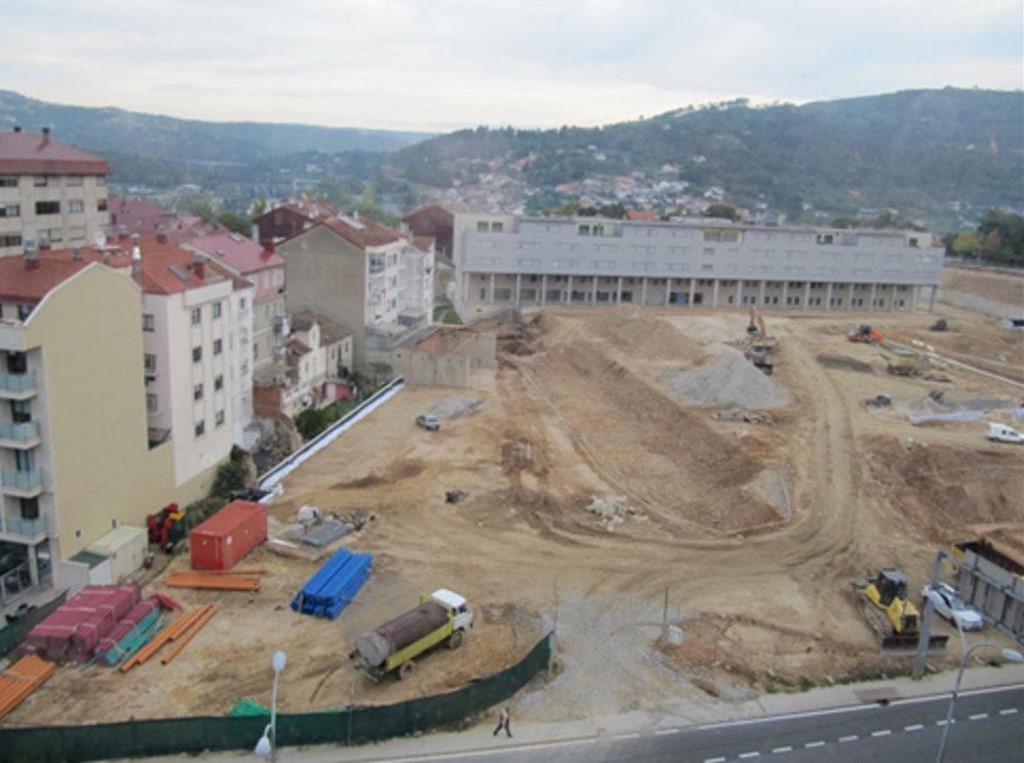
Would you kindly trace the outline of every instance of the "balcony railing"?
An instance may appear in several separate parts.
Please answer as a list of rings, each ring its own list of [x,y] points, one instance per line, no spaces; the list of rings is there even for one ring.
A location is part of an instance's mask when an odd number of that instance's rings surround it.
[[[13,374],[0,372],[0,392],[20,392],[31,391],[35,389],[35,377],[33,373]]]
[[[38,469],[24,471],[16,470],[4,470],[2,474],[2,484],[5,489],[10,489],[19,491],[30,492],[34,491],[42,487],[42,472]]]
[[[35,519],[26,519],[15,516],[5,516],[0,531],[9,534],[27,537],[33,537],[45,533],[47,526],[45,517],[39,517]]]
[[[27,443],[39,439],[39,423],[34,421],[20,423],[4,422],[0,422],[0,440],[8,440],[23,443]]]

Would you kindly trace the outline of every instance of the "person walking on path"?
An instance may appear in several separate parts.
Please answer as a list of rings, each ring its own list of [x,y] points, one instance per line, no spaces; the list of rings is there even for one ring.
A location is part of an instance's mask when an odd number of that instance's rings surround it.
[[[512,734],[510,728],[510,711],[508,706],[504,706],[501,710],[497,727],[494,729],[493,736],[497,736],[503,727],[508,737],[511,738]]]

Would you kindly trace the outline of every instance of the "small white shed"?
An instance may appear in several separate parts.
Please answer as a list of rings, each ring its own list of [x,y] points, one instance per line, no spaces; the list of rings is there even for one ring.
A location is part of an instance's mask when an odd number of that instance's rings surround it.
[[[110,560],[113,583],[119,583],[142,566],[148,550],[148,531],[144,528],[121,525],[86,547],[86,551],[105,556]]]

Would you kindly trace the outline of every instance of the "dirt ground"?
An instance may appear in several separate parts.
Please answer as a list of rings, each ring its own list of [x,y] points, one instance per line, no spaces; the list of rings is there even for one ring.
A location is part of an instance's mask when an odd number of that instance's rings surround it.
[[[996,320],[945,307],[933,314],[770,313],[767,330],[779,338],[774,376],[758,372],[734,349],[746,330],[746,313],[615,308],[537,312],[516,323],[482,324],[499,335],[499,367],[474,373],[470,388],[408,387],[290,475],[271,507],[271,536],[282,534],[304,504],[344,515],[364,509],[375,519],[341,544],[374,555],[374,575],[335,622],[295,614],[288,603],[320,563],[281,555],[261,546],[243,564],[268,570],[258,594],[171,590],[157,576],[145,589],[167,592],[188,607],[213,600],[220,610],[170,667],[153,660],[125,675],[107,668],[66,666],[2,723],[24,725],[226,713],[242,697],[269,702],[273,650],[285,649],[289,660],[280,684],[279,709],[294,712],[403,700],[453,688],[515,662],[551,627],[558,638],[556,670],[518,697],[517,718],[557,721],[639,710],[689,712],[704,705],[907,667],[907,659],[881,658],[876,639],[849,595],[850,583],[885,565],[903,568],[915,593],[928,578],[937,548],[968,537],[971,523],[1020,521],[1024,514],[1024,449],[985,440],[985,420],[1012,420],[1000,404],[1021,404],[1023,388],[951,366],[937,368],[950,382],[890,376],[876,348],[844,341],[844,333],[862,322],[1014,379],[1022,379],[1024,332],[1004,331]],[[462,592],[477,609],[477,625],[461,650],[423,657],[410,680],[370,684],[343,659],[358,635],[414,604],[419,593],[443,586]],[[951,407],[990,406],[981,421],[912,425],[905,414]],[[432,411],[443,421],[437,433],[418,429],[414,417]],[[894,398],[892,408],[870,408],[862,402],[883,392]],[[680,628],[681,644],[662,644],[663,625]],[[954,665],[960,652],[952,643],[948,654],[930,660],[939,667]],[[940,313],[953,329],[942,334],[926,330]],[[755,410],[763,421],[746,421],[732,409]],[[469,494],[457,504],[445,503],[445,490]]]

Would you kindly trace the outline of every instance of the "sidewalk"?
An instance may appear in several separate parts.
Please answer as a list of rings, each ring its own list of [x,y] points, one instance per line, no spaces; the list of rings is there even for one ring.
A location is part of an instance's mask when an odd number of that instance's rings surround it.
[[[640,712],[562,723],[516,722],[513,703],[512,739],[491,736],[497,717],[497,709],[483,722],[466,731],[432,733],[353,748],[331,745],[303,748],[284,747],[278,754],[279,761],[303,763],[350,763],[374,761],[427,761],[445,754],[473,752],[508,746],[527,747],[534,744],[627,734],[653,733],[663,729],[754,719],[762,717],[810,712],[875,702],[893,702],[921,697],[950,695],[958,672],[953,670],[925,677],[919,681],[903,678],[816,689],[807,692],[767,694],[755,700],[736,703],[722,702],[716,706],[715,718],[696,724],[692,720],[675,715]],[[977,667],[965,671],[960,693],[974,689],[1024,685],[1024,665],[1005,664],[1001,667]],[[240,751],[190,756],[192,760],[214,763],[252,763],[255,754]],[[145,758],[150,763],[175,763],[181,756]]]

